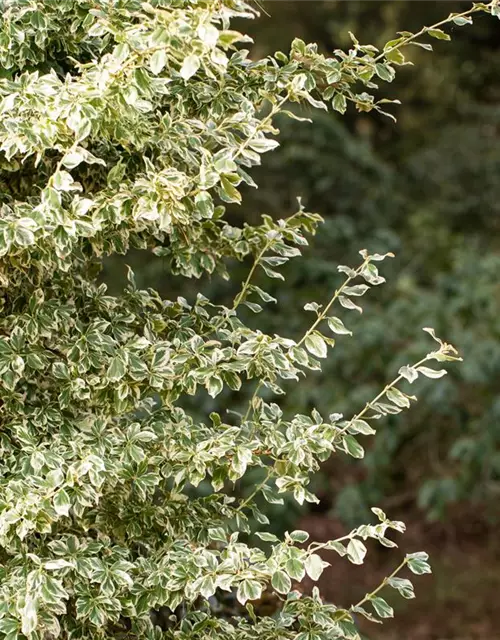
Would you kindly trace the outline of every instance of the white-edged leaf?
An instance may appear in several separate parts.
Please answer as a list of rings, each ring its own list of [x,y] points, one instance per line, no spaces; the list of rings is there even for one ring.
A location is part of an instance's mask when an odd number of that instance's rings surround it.
[[[53,499],[53,503],[55,511],[58,515],[69,516],[69,510],[71,505],[68,493],[64,489],[60,489],[55,495]]]
[[[259,538],[264,541],[271,542],[279,542],[279,538],[275,535],[269,532],[256,532],[255,535]]]
[[[370,601],[376,613],[382,618],[390,618],[394,616],[394,612],[392,608],[383,598],[379,597],[371,597]]]
[[[337,93],[334,97],[332,101],[332,108],[342,114],[346,113],[345,112],[347,107],[347,103],[346,99],[344,95],[340,93]]]
[[[399,369],[398,374],[405,378],[408,382],[413,383],[418,377],[418,370],[413,367],[406,365]]]
[[[305,338],[305,345],[308,351],[313,355],[320,358],[326,358],[328,352],[326,343],[322,336],[318,332],[314,332]]]
[[[421,373],[426,377],[435,379],[440,378],[446,375],[448,371],[441,369],[443,370],[436,370],[423,366],[417,368],[417,371]]]
[[[429,555],[425,552],[415,552],[417,553],[407,554],[406,557],[407,565],[412,572],[417,575],[421,575],[427,573],[432,573],[431,568],[428,562],[427,563]]]
[[[74,150],[65,154],[61,162],[64,167],[68,169],[72,169],[78,166],[82,162],[83,162],[85,158],[84,154],[78,150]]]
[[[352,331],[348,330],[340,319],[336,317],[330,317],[326,320],[331,331],[337,334],[342,335],[352,335]]]
[[[307,574],[312,580],[317,581],[320,577],[326,567],[330,566],[328,562],[323,561],[319,555],[315,554],[310,554],[312,555],[308,556],[305,562],[305,569]]]
[[[303,579],[305,575],[305,571],[304,562],[296,558],[290,558],[286,563],[285,567],[287,572],[292,579],[299,581]]]
[[[362,459],[364,456],[364,449],[357,441],[353,436],[349,435],[345,435],[343,439],[344,446],[346,453],[357,459]]]
[[[34,632],[38,624],[38,618],[37,613],[36,600],[30,595],[26,595],[25,599],[25,603],[20,611],[21,617],[21,630],[24,635],[28,637]]]
[[[126,367],[124,360],[119,356],[114,356],[111,361],[106,374],[109,380],[115,382],[121,379],[125,375]]]
[[[353,434],[372,435],[376,433],[376,430],[372,427],[364,420],[358,419],[350,420],[348,429],[349,433]]]
[[[429,29],[428,31],[427,29],[427,34],[434,38],[442,40],[448,40],[446,41],[452,40],[450,36],[440,29]]]
[[[396,577],[388,579],[388,585],[397,590],[401,596],[407,599],[413,599],[415,596],[414,589],[413,585],[410,580]]]
[[[362,564],[367,552],[367,549],[363,542],[357,539],[351,539],[347,547],[347,554],[350,561],[354,564]]]
[[[369,289],[370,287],[367,285],[355,285],[353,286],[344,288],[343,291],[344,294],[350,296],[361,296],[365,294]]]
[[[261,584],[257,580],[245,579],[240,584],[238,587],[236,597],[239,602],[244,605],[247,601],[252,600],[257,600],[261,595],[263,588]]]
[[[410,405],[410,401],[408,397],[396,388],[391,388],[386,392],[386,396],[388,400],[392,402],[397,406],[403,408],[408,408]]]
[[[358,311],[360,314],[363,313],[363,309],[348,298],[344,296],[339,296],[339,303],[345,308]]]
[[[295,530],[289,534],[290,539],[295,542],[301,544],[305,542],[309,539],[309,533],[305,531],[301,530]]]
[[[281,570],[278,570],[273,573],[271,582],[272,586],[278,593],[283,594],[288,594],[291,590],[291,580],[287,573]]]
[[[453,18],[453,22],[459,26],[463,26],[467,24],[472,24],[473,22],[472,18],[469,16],[464,17],[460,16],[456,16],[458,17]]]
[[[197,72],[200,67],[200,61],[197,55],[188,55],[184,60],[182,66],[180,70],[180,74],[183,79],[187,81]]]
[[[62,558],[59,558],[54,560],[49,561],[44,564],[44,568],[47,570],[57,570],[75,566],[73,564],[73,563],[66,560]]]

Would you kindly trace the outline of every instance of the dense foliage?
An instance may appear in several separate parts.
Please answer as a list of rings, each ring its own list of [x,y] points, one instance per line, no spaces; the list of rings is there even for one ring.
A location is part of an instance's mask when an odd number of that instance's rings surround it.
[[[438,378],[446,372],[428,365],[457,358],[456,351],[428,329],[436,349],[407,366],[352,418],[312,411],[289,416],[260,393],[281,394],[283,385],[319,368],[334,340],[322,331],[343,335],[351,332],[330,309],[337,302],[350,313],[359,309],[358,299],[383,280],[375,264],[389,255],[363,252],[359,267],[338,267],[345,277],[328,300],[306,304],[314,319],[298,339],[263,332],[239,312],[245,307],[257,314],[273,298],[251,280],[257,271],[279,280],[282,266],[298,255],[321,219],[300,207],[296,215],[277,221],[265,216],[261,224],[233,226],[224,218],[226,204],[241,202],[240,184],[254,185],[248,170],[260,163],[260,154],[275,148],[273,118],[293,101],[344,112],[349,101],[361,111],[384,110],[386,101],[374,98],[375,80],[390,81],[405,58],[400,49],[424,36],[448,38],[438,26],[395,38],[381,51],[354,41],[350,50],[326,59],[315,47],[295,40],[290,53],[253,62],[237,45],[247,38],[229,27],[232,17],[252,17],[254,8],[238,0],[175,1],[95,0],[31,1],[7,0],[0,23],[0,142],[1,160],[0,279],[2,294],[0,353],[1,417],[0,580],[0,633],[4,638],[96,637],[247,638],[357,638],[353,614],[377,620],[393,613],[378,591],[388,585],[407,598],[414,596],[410,580],[395,575],[406,566],[417,575],[430,571],[425,552],[407,555],[388,579],[348,610],[323,602],[318,591],[307,597],[294,587],[307,575],[316,581],[326,567],[318,552],[330,548],[357,565],[364,561],[367,537],[395,547],[387,532],[405,528],[374,508],[379,523],[360,526],[341,539],[304,546],[308,535],[298,530],[280,540],[263,529],[258,534],[269,546],[266,552],[245,542],[250,514],[262,527],[269,523],[254,503],[259,494],[272,504],[288,493],[299,503],[316,500],[308,486],[311,475],[335,450],[359,458],[364,454],[358,436],[374,434],[373,421],[406,409],[414,398],[399,388],[421,377]],[[233,262],[250,258],[252,267],[231,304],[216,304],[203,295],[166,301],[155,290],[139,288],[130,270],[126,289],[114,297],[97,278],[103,257],[142,248],[162,257],[170,277],[217,273],[229,279]],[[196,422],[182,405],[186,397],[202,393],[215,398],[227,387],[235,391],[251,382],[255,391],[243,415],[223,415],[221,409]],[[266,470],[264,479],[244,501],[230,496],[230,487],[254,468]],[[282,608],[276,616],[263,616],[250,605],[267,588],[281,595]],[[223,591],[233,592],[246,610],[230,620],[220,606]],[[475,12],[498,12],[494,2],[445,19],[462,27]],[[210,480],[211,494],[188,498],[203,479]],[[166,609],[178,616],[156,616]]]

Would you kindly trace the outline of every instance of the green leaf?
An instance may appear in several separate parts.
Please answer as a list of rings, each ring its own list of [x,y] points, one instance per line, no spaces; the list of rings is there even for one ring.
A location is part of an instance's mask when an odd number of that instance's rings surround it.
[[[450,36],[440,29],[430,29],[426,31],[431,37],[441,40],[451,40]]]
[[[361,296],[365,294],[369,289],[370,287],[366,285],[355,285],[351,287],[344,287],[343,292],[345,295],[352,296]]]
[[[274,542],[279,542],[279,538],[275,535],[271,533],[267,532],[256,532],[255,535],[264,541],[271,542],[276,543]]]
[[[353,436],[349,435],[344,435],[343,440],[344,445],[346,453],[347,453],[353,457],[361,460],[364,456],[364,449],[357,441]]]
[[[53,503],[56,514],[64,516],[68,516],[71,505],[70,499],[68,494],[64,489],[60,489],[55,495],[53,499]]]
[[[238,587],[236,596],[238,601],[243,605],[249,600],[256,600],[260,598],[263,588],[261,584],[257,580],[245,579],[240,583]]]
[[[290,539],[294,542],[301,544],[305,542],[309,539],[309,533],[305,531],[301,530],[296,530],[288,534]]]
[[[394,611],[383,598],[379,597],[371,597],[370,601],[376,613],[382,618],[387,618],[394,617]]]
[[[111,361],[106,374],[109,380],[115,382],[121,379],[125,375],[126,369],[125,363],[121,356],[114,356]]]
[[[343,114],[346,112],[347,104],[346,99],[344,95],[340,93],[336,93],[332,101],[332,108],[336,111],[341,112],[339,113]]]
[[[348,330],[340,319],[336,317],[328,317],[327,320],[328,325],[331,331],[337,334],[342,335],[352,335],[352,331]]]
[[[466,16],[462,17],[463,16],[458,16],[454,18],[453,17],[453,22],[459,26],[463,26],[468,24],[472,24],[473,22],[472,18],[470,16]]]
[[[415,552],[417,553],[407,554],[406,557],[407,564],[409,568],[414,574],[421,575],[427,573],[431,573],[431,567],[427,561],[429,557],[427,553],[423,552]]]
[[[290,577],[282,570],[278,570],[273,573],[271,582],[272,586],[278,593],[283,594],[288,594],[291,590],[292,585]]]
[[[162,48],[154,52],[150,59],[149,67],[151,71],[154,75],[159,75],[164,68],[166,64],[167,58],[166,50]]]
[[[222,175],[220,179],[221,183],[222,190],[221,195],[226,202],[230,202],[239,203],[242,201],[242,197],[240,193],[234,186],[228,178],[227,176]]]
[[[287,560],[285,567],[287,572],[291,578],[300,581],[304,578],[305,574],[305,567],[303,562],[297,558],[291,558]]]
[[[415,597],[414,588],[410,580],[394,577],[388,580],[388,585],[397,590],[401,596],[407,599],[411,599]]]
[[[317,332],[313,332],[313,333],[307,336],[304,343],[308,351],[313,355],[320,358],[326,358],[328,353],[327,346],[325,341],[322,335]]]
[[[378,77],[387,82],[392,82],[395,76],[395,71],[389,65],[381,63],[375,63],[375,70]]]
[[[401,51],[397,49],[392,49],[394,50],[390,50],[385,53],[386,59],[395,64],[400,65],[404,64],[405,63],[405,59],[404,55]]]
[[[402,392],[395,388],[391,388],[386,392],[386,396],[389,401],[393,402],[396,406],[404,408],[410,407],[410,402],[409,398],[402,393]]]

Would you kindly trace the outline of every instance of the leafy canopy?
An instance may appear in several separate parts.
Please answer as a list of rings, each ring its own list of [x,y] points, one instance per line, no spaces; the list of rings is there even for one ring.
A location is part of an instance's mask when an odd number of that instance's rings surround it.
[[[328,547],[358,565],[364,561],[367,537],[395,547],[387,532],[405,528],[374,508],[379,523],[359,527],[340,540],[305,546],[307,534],[296,530],[280,541],[264,530],[268,520],[253,503],[259,493],[272,503],[288,492],[299,502],[316,500],[307,488],[310,476],[335,450],[361,458],[359,436],[372,434],[375,419],[407,409],[414,398],[398,387],[420,376],[439,377],[444,372],[427,366],[433,361],[457,360],[456,350],[433,335],[437,348],[414,365],[403,367],[398,376],[355,416],[284,415],[278,404],[261,399],[260,389],[282,394],[282,384],[318,369],[335,341],[330,334],[349,334],[349,330],[331,310],[335,302],[349,311],[360,309],[357,299],[382,282],[375,263],[387,257],[363,251],[359,267],[338,267],[346,277],[328,301],[306,305],[316,318],[300,339],[269,335],[245,325],[237,313],[244,304],[257,314],[273,298],[251,282],[257,268],[272,278],[282,278],[280,267],[298,254],[321,218],[302,209],[285,221],[265,217],[259,226],[232,227],[224,216],[227,204],[241,202],[240,185],[255,185],[248,171],[276,146],[273,117],[295,101],[344,112],[349,101],[360,111],[383,110],[386,101],[374,98],[377,81],[392,81],[396,66],[406,63],[402,49],[424,35],[448,38],[438,25],[415,34],[403,33],[380,52],[353,39],[352,49],[326,58],[314,46],[295,40],[290,53],[252,62],[240,45],[248,38],[229,28],[232,17],[254,17],[255,8],[239,0],[160,0],[150,3],[133,0],[5,0],[0,25],[0,178],[7,187],[0,194],[0,277],[2,313],[0,319],[1,452],[0,475],[0,634],[7,639],[62,637],[83,638],[131,636],[153,638],[162,634],[151,612],[167,607],[184,613],[162,628],[170,638],[294,638],[298,640],[357,637],[353,613],[377,620],[393,614],[378,592],[385,584],[412,598],[411,583],[395,574],[406,565],[417,575],[430,571],[424,552],[407,556],[388,580],[348,611],[323,602],[317,590],[309,598],[293,588],[307,575],[316,581],[326,566],[319,552]],[[218,305],[200,294],[193,300],[164,300],[153,290],[139,290],[130,271],[128,285],[120,296],[111,296],[97,278],[104,256],[143,248],[167,259],[171,276],[198,277],[207,272],[229,277],[231,259],[254,261],[233,306]],[[182,405],[182,398],[202,392],[216,397],[227,387],[236,390],[248,382],[257,384],[246,415],[225,417],[215,412],[196,425]],[[245,501],[236,502],[229,490],[252,467],[265,469],[265,479]],[[259,598],[267,587],[284,599],[275,617],[259,615],[248,602]],[[250,515],[264,527],[259,536],[270,545],[267,552],[244,543]],[[231,620],[217,607],[223,591],[232,592],[246,609]],[[496,5],[480,5],[443,23],[466,24],[475,11],[496,11]],[[214,493],[189,499],[190,489],[208,477]]]

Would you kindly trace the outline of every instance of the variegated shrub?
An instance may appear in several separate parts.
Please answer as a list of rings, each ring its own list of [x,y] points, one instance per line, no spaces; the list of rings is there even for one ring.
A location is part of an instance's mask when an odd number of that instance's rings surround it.
[[[457,360],[455,349],[435,337],[435,350],[406,368],[354,417],[310,415],[284,416],[277,403],[261,399],[261,390],[277,395],[308,372],[318,370],[334,340],[322,332],[350,333],[333,309],[337,303],[349,313],[360,308],[355,301],[382,280],[375,263],[387,257],[363,252],[360,266],[339,268],[346,278],[324,302],[306,305],[315,319],[303,337],[268,335],[244,323],[243,305],[256,313],[274,299],[251,282],[256,269],[281,279],[280,266],[299,254],[321,218],[302,209],[285,221],[264,217],[261,226],[232,227],[224,214],[241,200],[240,185],[256,186],[250,174],[263,153],[277,147],[272,118],[294,101],[343,112],[349,102],[363,112],[387,107],[372,95],[379,81],[392,81],[397,66],[405,64],[403,49],[425,35],[447,40],[442,24],[466,25],[476,11],[498,12],[496,5],[477,5],[417,34],[404,32],[381,51],[353,40],[352,50],[325,57],[296,39],[289,53],[253,62],[241,45],[249,39],[230,28],[233,17],[254,17],[254,5],[236,0],[3,0],[0,22],[0,272],[1,302],[0,335],[0,638],[133,638],[314,640],[358,637],[353,614],[379,619],[393,614],[378,590],[386,585],[412,598],[412,582],[395,574],[406,565],[416,574],[430,571],[424,552],[405,557],[392,576],[349,610],[323,602],[317,589],[308,597],[295,588],[306,574],[315,581],[326,568],[320,549],[331,549],[352,562],[362,564],[368,537],[394,547],[386,532],[405,528],[374,508],[377,521],[328,544],[307,543],[307,534],[298,530],[279,540],[266,531],[266,519],[253,502],[260,494],[271,503],[288,491],[300,502],[316,500],[307,487],[312,473],[335,451],[361,458],[360,436],[373,434],[375,419],[407,409],[413,398],[398,387],[420,376],[439,377],[445,372],[428,367],[432,361]],[[199,277],[207,271],[229,279],[232,260],[249,260],[249,275],[230,307],[205,298],[164,300],[153,290],[139,290],[130,271],[126,290],[115,298],[97,278],[104,257],[140,248],[164,257],[171,277]],[[182,404],[186,396],[207,393],[215,398],[226,386],[237,391],[243,385],[256,389],[244,415],[229,413],[224,405],[197,424]],[[243,502],[231,497],[231,486],[254,467],[265,470],[265,478]],[[274,616],[262,615],[249,604],[269,588],[283,600]],[[250,514],[261,526],[266,552],[245,542]],[[234,619],[220,612],[223,592],[234,592],[243,609]],[[191,492],[205,478],[214,490],[208,497]],[[155,611],[178,612],[158,626]]]

